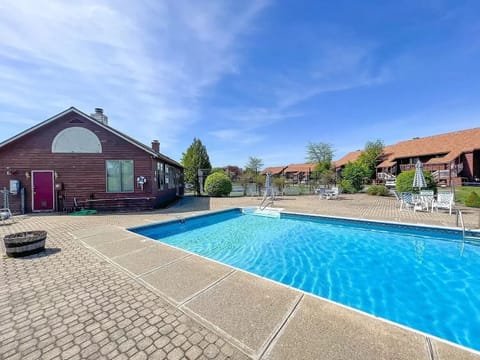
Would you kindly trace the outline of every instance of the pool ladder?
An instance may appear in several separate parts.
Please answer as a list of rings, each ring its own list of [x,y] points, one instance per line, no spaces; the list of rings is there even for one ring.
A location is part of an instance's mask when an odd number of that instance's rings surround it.
[[[456,224],[457,228],[460,224],[462,228],[462,244],[460,256],[462,256],[464,251],[465,243],[465,227],[463,218],[462,211],[458,209],[456,209]]]
[[[275,198],[275,194],[271,191],[266,190],[262,201],[259,207],[260,210],[265,210],[269,205],[273,205],[274,203]]]
[[[274,203],[274,199],[271,197],[264,197],[264,198],[259,206],[260,210],[265,210],[269,205],[273,205]]]

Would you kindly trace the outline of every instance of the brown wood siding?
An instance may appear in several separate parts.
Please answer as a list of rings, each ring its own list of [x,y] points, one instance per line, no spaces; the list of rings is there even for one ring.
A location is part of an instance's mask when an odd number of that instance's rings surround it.
[[[152,207],[164,200],[172,200],[170,193],[164,194],[158,191],[154,178],[154,168],[156,161],[152,155],[75,113],[71,112],[3,147],[0,151],[0,188],[9,187],[9,179],[19,179],[26,192],[26,211],[30,213],[32,200],[31,179],[26,178],[25,173],[34,170],[53,170],[59,175],[55,182],[63,185],[63,189],[56,192],[58,201],[57,210],[73,207],[73,198],[76,197],[79,201],[84,202],[89,199],[146,198],[153,198]],[[94,154],[74,154],[52,153],[51,148],[52,142],[57,134],[62,130],[73,126],[84,127],[96,134],[102,144],[102,153]],[[106,193],[106,160],[134,160],[134,180],[139,176],[146,176],[147,182],[142,190],[135,184],[134,192],[124,193]],[[14,212],[20,212],[20,195],[11,195],[10,200],[10,206]],[[8,166],[14,172],[10,176],[5,173]],[[84,123],[69,123],[74,119],[80,119]]]

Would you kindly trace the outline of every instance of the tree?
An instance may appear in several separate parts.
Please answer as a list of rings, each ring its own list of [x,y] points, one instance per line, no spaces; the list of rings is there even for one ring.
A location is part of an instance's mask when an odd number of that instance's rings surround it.
[[[240,167],[232,165],[228,165],[224,168],[226,173],[229,176],[232,181],[238,181],[240,176],[242,175],[243,171]]]
[[[326,172],[330,170],[334,152],[330,144],[319,142],[321,143],[309,143],[307,146],[307,153],[306,160],[310,163],[315,163],[316,165],[314,169],[314,177],[318,179],[324,178],[323,175]]]
[[[185,169],[184,174],[185,182],[194,184],[194,187],[197,194],[200,194],[200,186],[198,172],[201,169],[206,169],[210,170],[212,168],[206,148],[202,143],[200,139],[194,138],[192,143],[185,153],[182,154],[181,162]]]
[[[257,175],[259,171],[263,166],[264,165],[262,160],[259,158],[253,157],[249,157],[248,161],[245,167],[247,172],[250,171]]]
[[[348,181],[344,183],[351,185],[354,191],[357,192],[361,190],[363,186],[365,178],[368,178],[369,172],[367,166],[363,163],[359,161],[354,161],[356,162],[351,162],[347,163],[343,171],[342,170],[342,175],[343,179]]]
[[[265,185],[266,177],[265,175],[259,175],[255,176],[255,178],[256,188],[258,192],[259,197],[261,194],[261,190],[264,186]]]
[[[224,168],[218,167],[213,167],[211,171],[211,174],[214,173],[218,172],[219,173],[225,174],[225,172]]]
[[[378,139],[375,141],[368,141],[366,144],[364,149],[359,156],[358,160],[365,165],[369,173],[368,177],[372,178],[375,174],[375,170],[379,159],[383,153],[384,144],[382,140]]]

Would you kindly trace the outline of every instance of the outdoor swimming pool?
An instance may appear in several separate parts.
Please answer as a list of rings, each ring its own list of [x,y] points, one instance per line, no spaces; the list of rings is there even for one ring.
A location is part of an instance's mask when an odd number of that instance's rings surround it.
[[[281,218],[275,218],[242,214],[239,209],[130,229],[137,233],[305,291],[456,343],[480,351],[480,246],[465,243],[462,250],[461,233],[456,231],[422,227],[282,213]]]

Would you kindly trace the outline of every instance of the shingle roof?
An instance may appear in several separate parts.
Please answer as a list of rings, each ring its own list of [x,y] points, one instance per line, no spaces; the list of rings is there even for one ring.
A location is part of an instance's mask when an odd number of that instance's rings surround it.
[[[277,175],[283,172],[286,173],[291,173],[302,172],[306,173],[311,172],[313,171],[316,165],[317,164],[305,163],[303,164],[291,164],[286,166],[268,167],[264,169],[261,173],[261,174],[265,174],[268,172],[273,175]]]
[[[285,172],[287,173],[302,172],[306,173],[311,172],[313,171],[316,165],[317,164],[308,163],[305,163],[301,164],[291,164],[286,167]]]
[[[348,163],[349,162],[353,162],[357,160],[361,152],[362,151],[358,150],[346,154],[346,155],[339,159],[334,162],[335,166],[336,167],[340,167]]]
[[[181,164],[170,158],[160,153],[155,151],[151,148],[144,144],[117,130],[108,125],[106,125],[94,118],[81,111],[74,107],[70,107],[56,115],[30,128],[0,143],[0,148],[26,135],[51,122],[65,115],[70,112],[74,112],[83,117],[93,122],[118,136],[156,157],[167,162],[180,167],[184,167]]]
[[[279,166],[277,167],[268,167],[264,169],[261,173],[263,175],[265,175],[267,172],[271,174],[272,175],[277,175],[281,173],[282,173],[283,170],[286,169],[286,166]]]
[[[462,153],[480,149],[480,128],[473,128],[459,131],[403,141],[397,143],[393,145],[385,146],[383,162],[376,167],[382,168],[393,166],[397,159],[427,156],[437,156],[426,163],[431,164],[442,164],[449,163],[458,157]],[[356,160],[360,154],[360,151],[354,151],[346,155],[334,163],[337,167]]]

